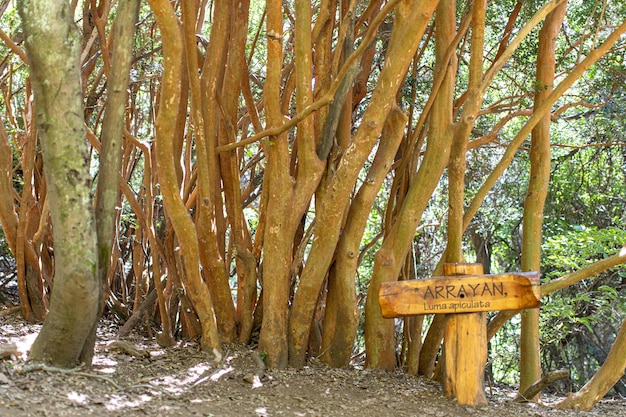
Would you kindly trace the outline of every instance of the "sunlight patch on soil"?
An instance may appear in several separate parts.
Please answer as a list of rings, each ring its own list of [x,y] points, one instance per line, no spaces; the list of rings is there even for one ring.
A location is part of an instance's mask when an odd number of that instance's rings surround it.
[[[118,361],[115,360],[108,357],[96,355],[94,356],[92,364],[95,372],[106,374],[115,374],[115,368],[118,364]]]
[[[233,367],[229,367],[224,369],[219,370],[210,376],[211,381],[217,381],[223,376],[234,370],[234,368]],[[203,382],[202,380],[198,380],[194,385],[196,385],[199,383]]]
[[[27,353],[29,352],[32,345],[38,334],[40,326],[32,325],[36,331],[31,333],[26,333],[21,329],[17,328],[8,322],[7,324],[0,326],[0,333],[3,337],[0,342],[11,343],[15,344],[20,355],[19,359],[26,360],[27,358]]]
[[[255,409],[255,414],[256,412],[257,416],[264,417],[269,416],[269,415],[266,408],[264,407],[259,407]]]
[[[123,409],[134,408],[140,407],[143,404],[150,402],[153,398],[152,396],[145,394],[141,394],[137,396],[134,400],[130,400],[127,398],[119,395],[111,395],[109,401],[105,405],[106,409],[110,411],[115,411]]]
[[[187,369],[187,375],[183,377],[175,374],[163,376],[154,381],[150,384],[161,387],[168,392],[175,395],[181,395],[190,385],[193,386],[201,379],[205,380],[209,378],[204,376],[211,370],[211,365],[206,362],[201,362]]]
[[[83,394],[78,393],[75,391],[69,391],[67,395],[68,400],[75,403],[85,405],[88,403],[88,396]]]

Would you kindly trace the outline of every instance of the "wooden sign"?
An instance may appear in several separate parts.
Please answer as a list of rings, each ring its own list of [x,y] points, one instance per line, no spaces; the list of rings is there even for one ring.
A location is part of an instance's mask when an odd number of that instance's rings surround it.
[[[383,317],[390,318],[411,315],[427,314],[460,313],[525,309],[540,307],[540,291],[539,272],[526,272],[524,273],[509,273],[494,275],[468,275],[435,277],[424,280],[415,280],[381,283],[379,295],[379,302]]]
[[[476,406],[488,404],[484,390],[484,372],[488,354],[487,343],[486,311],[514,310],[540,307],[540,290],[539,273],[533,272],[484,275],[482,264],[446,263],[443,267],[444,276],[428,279],[381,283],[379,294],[379,303],[383,317],[388,318],[425,314],[445,314],[445,321],[442,353],[440,359],[444,394],[449,397],[456,397],[459,404]]]

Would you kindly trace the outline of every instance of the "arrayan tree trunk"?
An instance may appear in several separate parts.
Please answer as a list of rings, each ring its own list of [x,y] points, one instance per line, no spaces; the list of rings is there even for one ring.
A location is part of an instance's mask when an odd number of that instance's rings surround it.
[[[452,52],[456,46],[455,31],[456,21],[454,8],[449,4],[441,3],[438,8],[435,22],[437,33],[435,45],[435,72],[441,80],[439,88],[431,92],[432,109],[429,114],[429,131],[425,156],[416,178],[410,188],[399,215],[398,221],[403,221],[402,216],[416,219],[412,224],[418,225],[424,210],[428,202],[423,190],[415,190],[426,185],[425,180],[429,184],[427,189],[432,193],[444,170],[449,161],[450,153],[454,137],[453,112],[453,103],[455,79],[458,64],[456,57]],[[435,315],[420,351],[418,373],[424,375],[431,376],[444,332],[445,316],[441,315]],[[412,235],[404,235],[403,240],[412,239]],[[403,230],[394,226],[391,232]],[[434,272],[441,274],[441,266]],[[427,163],[432,166],[427,167]]]
[[[356,272],[358,267],[359,247],[373,203],[385,177],[391,167],[393,159],[402,139],[407,120],[406,116],[398,107],[394,107],[390,112],[382,132],[380,146],[365,181],[356,195],[350,207],[346,223],[337,246],[333,273],[329,279],[328,295],[324,321],[322,341],[322,360],[334,366],[348,366],[359,322],[359,315],[356,310]]]
[[[239,167],[241,150],[219,154],[221,173],[224,192],[224,201],[231,229],[237,279],[237,301],[236,320],[239,330],[239,342],[247,343],[251,335],[253,323],[253,310],[256,299],[256,259],[252,254],[252,239],[248,224],[244,216]],[[242,76],[247,76],[246,57],[246,44],[248,31],[250,0],[234,0],[229,13],[230,25],[227,57],[222,84],[216,92],[216,97],[222,96],[220,107],[221,118],[217,137],[219,146],[236,142],[236,131],[239,115],[240,88]],[[232,304],[232,297],[227,307],[230,308]],[[231,290],[228,285],[225,290]]]
[[[42,299],[42,292],[35,283],[41,283],[43,269],[40,265],[40,258],[35,250],[36,239],[32,235],[26,236],[29,229],[26,225],[34,220],[39,210],[32,206],[34,190],[32,186],[34,167],[37,161],[34,156],[38,141],[36,125],[31,127],[23,135],[28,138],[20,161],[23,167],[24,188],[18,198],[8,197],[16,194],[13,185],[14,156],[8,134],[3,123],[0,123],[0,195],[6,197],[0,199],[0,222],[8,247],[16,260],[18,280],[18,289],[21,312],[25,320],[32,322],[43,320],[45,313],[45,299]],[[45,199],[45,193],[40,193],[40,197]],[[48,214],[41,213],[40,218]],[[19,200],[19,207],[15,202]]]
[[[224,233],[220,228],[223,219],[217,217],[221,215],[223,203],[220,196],[218,160],[215,151],[217,143],[218,121],[218,107],[213,104],[219,97],[219,87],[222,83],[223,75],[228,49],[231,6],[227,1],[216,4],[210,41],[202,70],[202,76],[199,83],[200,92],[194,91],[197,87],[192,87],[190,92],[192,97],[197,94],[201,94],[201,101],[193,100],[195,118],[194,122],[201,122],[196,131],[197,168],[198,172],[197,186],[199,191],[197,200],[196,227],[199,239],[200,257],[213,302],[221,340],[228,342],[235,340],[236,332],[235,311],[228,280],[228,271],[224,261],[224,254],[220,244],[220,235]],[[190,79],[197,78],[197,69],[195,65],[196,44],[195,40],[188,39],[189,74]],[[191,31],[192,27],[187,28],[187,34]]]
[[[321,176],[324,164],[316,155],[312,115],[298,123],[297,149],[298,166],[292,171],[290,147],[287,132],[270,137],[264,145],[264,150],[267,156],[267,164],[264,177],[264,192],[268,198],[266,209],[268,215],[264,226],[263,249],[264,254],[262,283],[263,287],[263,315],[259,346],[260,351],[267,353],[267,364],[272,367],[286,367],[289,361],[288,343],[289,301],[294,237]],[[280,92],[283,57],[283,13],[281,0],[267,1],[267,75],[264,90],[265,106],[268,128],[280,128],[286,121],[282,113]],[[306,5],[300,4],[297,11],[295,50],[296,62],[296,110],[300,112],[313,102],[311,65],[312,61],[310,11]]]
[[[484,80],[482,68],[483,64],[483,53],[485,18],[485,4],[481,2],[475,2],[472,11],[471,59],[470,60],[468,90],[460,97],[458,105],[463,104],[463,109],[453,127],[454,137],[451,146],[450,160],[448,164],[449,188],[448,239],[448,245],[442,259],[452,263],[463,262],[462,237],[466,227],[464,220],[464,190],[465,162],[469,139],[483,101],[484,91],[482,84]],[[435,360],[443,334],[445,329],[454,327],[453,323],[454,318],[450,319],[437,315],[433,321],[425,339],[420,355],[419,373],[429,376],[433,371]],[[463,23],[453,41],[452,34],[448,34],[450,44],[445,54],[449,54],[461,35],[468,29]],[[441,274],[442,266],[441,261],[435,271],[437,275]],[[448,19],[454,21],[454,13],[448,12]],[[468,320],[483,319],[478,314]],[[433,110],[431,121],[437,111]],[[446,63],[447,57],[441,60]]]
[[[92,357],[93,345],[85,344],[98,317],[100,289],[97,274],[96,228],[93,210],[85,128],[84,124],[80,69],[81,36],[74,22],[70,3],[62,0],[52,1],[34,0],[18,2],[18,8],[24,29],[31,76],[44,161],[44,169],[47,181],[50,213],[54,230],[55,280],[51,296],[50,309],[42,328],[30,351],[30,358],[57,366],[71,368]]]
[[[156,124],[156,156],[159,169],[159,179],[166,213],[171,221],[179,243],[184,265],[181,278],[184,288],[188,295],[199,318],[202,330],[201,339],[201,349],[214,352],[219,358],[221,347],[210,294],[208,288],[202,278],[199,263],[200,258],[198,241],[195,226],[179,194],[179,186],[176,171],[174,140],[181,98],[181,86],[180,75],[183,70],[181,63],[183,54],[183,43],[178,21],[171,4],[166,0],[150,0],[149,4],[155,15],[163,41],[164,67],[162,80],[161,99]]]
[[[530,163],[530,178],[524,206],[522,251],[522,271],[539,271],[541,262],[542,225],[544,204],[547,196],[550,173],[550,114],[546,114],[537,124],[532,131],[531,140]],[[539,35],[538,56],[537,65],[535,107],[539,107],[552,91],[555,77],[555,54],[556,40],[565,15],[567,2],[565,1],[547,16]],[[519,389],[522,393],[531,385],[541,377],[541,371],[539,351],[539,308],[522,311],[521,327],[520,360],[520,383]]]
[[[448,234],[448,244],[446,254],[448,265],[444,265],[444,274],[468,273],[463,266],[457,269],[457,263],[464,264],[463,245],[463,222],[465,177],[467,144],[482,103],[480,87],[483,76],[483,49],[485,25],[485,0],[478,0],[473,3],[471,46],[468,87],[463,110],[458,121],[455,125],[455,132],[448,167],[449,189]],[[463,404],[486,405],[487,401],[483,390],[484,380],[484,367],[487,361],[486,312],[447,315],[444,328],[444,342],[442,350],[441,370],[444,393],[450,397],[455,397]],[[468,269],[480,274],[484,272],[481,264],[474,264]],[[470,334],[464,329],[474,329],[476,333]],[[467,366],[473,363],[477,366]]]
[[[437,139],[429,142],[424,158],[412,187],[409,191],[396,221],[376,255],[373,274],[366,300],[365,313],[366,366],[374,368],[394,369],[396,364],[394,342],[393,321],[383,319],[378,302],[378,292],[381,282],[397,279],[422,214],[448,160],[450,144],[452,139],[452,109],[443,104],[440,122],[430,126],[442,129]],[[408,54],[401,56],[407,60],[402,67],[393,70],[405,72],[416,49],[417,45],[439,1],[423,1],[418,4],[405,5],[411,9],[394,27],[393,35],[406,42],[415,42],[409,47],[403,48]],[[454,74],[450,74],[449,83],[450,88],[454,81]],[[446,46],[439,46],[441,55],[445,54]],[[438,68],[446,68],[447,64]],[[451,94],[453,90],[445,90]],[[391,53],[391,40],[389,53]]]

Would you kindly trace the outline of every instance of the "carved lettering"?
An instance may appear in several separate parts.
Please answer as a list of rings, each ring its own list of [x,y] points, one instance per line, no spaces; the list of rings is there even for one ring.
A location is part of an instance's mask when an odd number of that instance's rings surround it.
[[[477,296],[477,290],[480,285],[481,284],[474,284],[476,285],[469,284],[469,286],[472,290],[473,294],[473,296]]]
[[[468,294],[466,290],[464,285],[461,285],[459,288],[457,295],[458,298],[465,298],[469,295]]]
[[[435,286],[435,298],[445,298],[445,296],[443,294],[444,286]]]
[[[427,312],[434,312],[446,310],[450,309],[456,312],[457,310],[474,309],[478,309],[485,310],[490,308],[491,304],[489,301],[484,301],[480,300],[478,301],[461,302],[445,303],[434,303],[430,304],[426,303],[423,304],[423,310]]]
[[[427,299],[429,297],[433,299],[435,298],[429,285],[426,289],[424,296],[424,299]]]
[[[515,310],[525,308],[536,308],[540,306],[540,282],[538,273],[508,273],[493,276],[489,275],[474,275],[435,277],[431,279],[382,283],[379,297],[383,317],[389,318],[407,316],[419,314],[452,314],[476,312]]]
[[[498,293],[501,295],[506,296],[506,294],[504,292],[504,288],[503,283],[493,283],[493,286],[492,286],[494,293]]]
[[[427,286],[423,293],[423,299],[441,300],[458,299],[468,299],[480,297],[494,297],[498,296],[505,297],[508,295],[505,291],[503,283],[491,282],[483,282],[478,284],[458,285],[443,285]]]
[[[438,303],[434,304],[424,304],[424,310],[427,311],[433,311],[446,310],[448,307],[447,303]]]
[[[456,296],[454,292],[455,288],[455,286],[453,285],[447,285],[446,288],[446,294],[445,298],[456,298]]]
[[[450,308],[456,311],[458,309],[466,309],[475,308],[486,309],[490,307],[490,302],[486,302],[481,300],[481,301],[460,302],[456,303],[452,303],[450,304]]]
[[[481,295],[483,296],[488,293],[491,297],[492,296],[494,295],[489,286],[487,282],[485,282],[483,288],[483,290]]]

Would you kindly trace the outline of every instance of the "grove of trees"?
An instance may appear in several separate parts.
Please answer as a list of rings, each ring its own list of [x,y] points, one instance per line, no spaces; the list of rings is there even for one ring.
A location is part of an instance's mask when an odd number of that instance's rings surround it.
[[[0,13],[0,219],[6,247],[16,260],[20,312],[27,321],[44,323],[29,357],[63,368],[91,362],[99,319],[105,314],[120,323],[122,335],[137,326],[166,347],[181,339],[197,340],[201,348],[220,359],[225,341],[253,345],[270,368],[301,367],[313,356],[337,368],[359,362],[370,368],[396,369],[436,378],[445,319],[443,315],[382,319],[378,302],[380,282],[441,276],[443,263],[478,262],[487,274],[514,270],[542,272],[542,309],[490,313],[487,332],[490,343],[489,375],[498,380],[518,384],[522,394],[545,373],[564,367],[570,368],[570,382],[559,388],[576,392],[561,402],[560,407],[589,409],[612,388],[626,394],[622,378],[626,364],[626,229],[626,37],[626,4],[620,1],[444,0],[183,0],[1,0]]]

